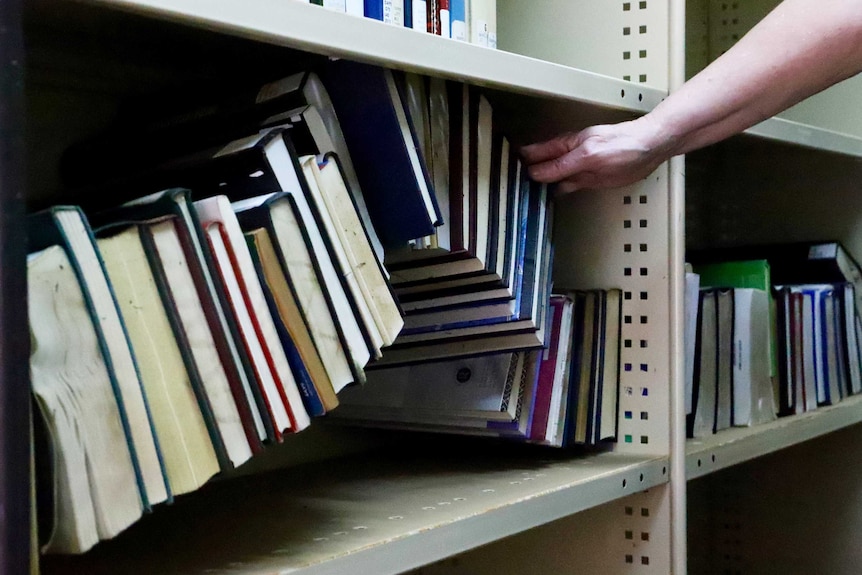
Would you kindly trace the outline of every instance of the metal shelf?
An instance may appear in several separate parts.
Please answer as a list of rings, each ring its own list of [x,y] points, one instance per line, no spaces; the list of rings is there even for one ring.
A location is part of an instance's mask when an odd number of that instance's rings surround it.
[[[531,95],[568,99],[619,110],[642,112],[650,110],[666,95],[664,91],[589,72],[510,53],[486,48],[384,24],[374,20],[333,12],[306,3],[281,0],[247,0],[240,2],[229,0],[87,0],[92,4],[107,6],[258,41],[332,56],[367,61],[395,68],[410,70]]]
[[[768,424],[752,427],[728,429],[703,440],[688,440],[686,447],[686,476],[689,481],[745,461],[750,460],[854,424],[862,421],[862,396],[855,396],[833,406],[819,408],[815,411],[795,416],[784,417]]]
[[[773,117],[745,131],[745,134],[782,143],[793,144],[812,149],[855,157],[862,157],[862,138],[811,125],[776,117]]]
[[[579,457],[556,450],[515,449],[509,444],[506,449],[486,449],[465,455],[430,454],[420,447],[416,456],[351,458],[213,484],[156,512],[111,541],[101,544],[85,557],[46,558],[42,573],[144,573],[247,574],[285,572],[309,574],[340,573],[399,573],[581,511],[667,482],[668,458],[604,453]]]

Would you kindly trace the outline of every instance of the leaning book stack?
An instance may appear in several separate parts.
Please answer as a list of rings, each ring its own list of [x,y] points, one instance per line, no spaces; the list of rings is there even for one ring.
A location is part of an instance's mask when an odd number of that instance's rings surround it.
[[[484,405],[477,407],[470,393],[446,396],[448,381],[438,377],[418,419],[449,409],[448,422],[481,415],[496,401],[495,425],[502,435],[529,436],[543,348],[551,336],[552,201],[546,187],[529,181],[486,96],[474,87],[338,60],[315,72],[305,72],[265,85],[247,105],[216,106],[211,114],[192,113],[83,142],[68,151],[64,168],[75,204],[48,208],[29,216],[29,262],[32,383],[47,448],[39,452],[41,482],[50,485],[39,508],[48,521],[40,536],[45,553],[81,553],[124,530],[155,506],[189,492],[311,425],[316,418],[345,411],[356,390],[385,390],[397,373],[406,375],[404,393],[452,361],[466,362],[472,379],[484,381]],[[604,438],[593,407],[579,440]],[[551,413],[551,383],[538,401]],[[537,432],[536,440],[565,443],[559,432],[549,439]],[[478,428],[473,423],[452,428],[469,434]]]
[[[543,349],[485,355],[385,369],[371,372],[368,386],[345,390],[340,408],[334,415],[338,420],[378,427],[499,437],[559,447],[575,445],[597,445],[616,440],[619,390],[621,314],[622,299],[620,289],[570,292],[551,296],[547,346]]]

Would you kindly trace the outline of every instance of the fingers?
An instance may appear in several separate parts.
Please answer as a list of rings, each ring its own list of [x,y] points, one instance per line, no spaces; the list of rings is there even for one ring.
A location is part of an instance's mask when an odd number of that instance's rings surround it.
[[[544,162],[563,155],[574,149],[577,145],[577,134],[565,134],[549,140],[524,146],[520,150],[521,156],[527,164],[534,164]]]
[[[528,166],[528,170],[531,178],[536,181],[548,183],[555,182],[575,176],[584,168],[584,155],[575,150],[553,158],[549,160]]]

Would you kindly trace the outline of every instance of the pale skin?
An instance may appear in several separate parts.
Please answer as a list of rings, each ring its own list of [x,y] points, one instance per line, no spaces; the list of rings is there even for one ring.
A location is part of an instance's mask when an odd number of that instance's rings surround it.
[[[862,0],[785,0],[733,47],[644,116],[629,122],[596,126],[523,147],[521,151],[532,178],[541,182],[558,182],[558,193],[623,186],[643,179],[670,157],[692,151],[732,136],[822,90],[862,71]]]

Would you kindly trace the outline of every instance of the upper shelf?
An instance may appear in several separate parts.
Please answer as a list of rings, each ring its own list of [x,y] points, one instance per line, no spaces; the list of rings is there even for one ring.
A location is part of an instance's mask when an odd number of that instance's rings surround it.
[[[499,455],[477,454],[466,456],[426,452],[418,442],[415,456],[353,457],[208,485],[197,493],[182,497],[172,506],[160,508],[114,540],[103,543],[82,557],[47,557],[42,571],[46,574],[70,573],[244,574],[300,572],[304,575],[356,573],[394,574],[429,563],[572,514],[667,482],[668,458],[628,456],[610,453],[579,457],[557,451],[509,450]]]
[[[862,138],[821,127],[777,117],[773,117],[747,130],[745,134],[779,142],[798,145],[808,148],[855,157],[862,157]]]
[[[862,421],[862,396],[856,396],[845,400],[835,406],[823,407],[811,412],[796,416],[784,417],[765,425],[727,429],[703,440],[688,440],[686,450],[686,479],[694,479],[802,442]]]
[[[532,95],[568,99],[618,110],[644,112],[650,110],[666,95],[664,91],[601,75],[506,52],[485,48],[389,25],[373,20],[330,11],[311,4],[286,0],[133,0],[88,0],[92,4],[102,5],[267,43],[326,55],[367,61],[391,67],[462,80],[490,87]]]

